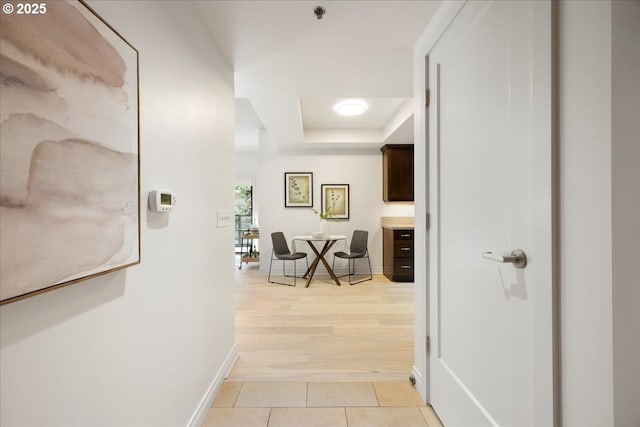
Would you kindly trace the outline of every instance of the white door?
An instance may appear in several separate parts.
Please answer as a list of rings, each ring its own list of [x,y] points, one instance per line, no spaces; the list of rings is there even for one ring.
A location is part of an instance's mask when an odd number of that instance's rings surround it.
[[[431,403],[446,426],[514,425],[549,426],[554,424],[554,374],[552,312],[553,266],[552,217],[551,40],[551,4],[546,1],[502,1],[470,1],[463,6],[428,55],[431,104],[429,111],[430,170],[432,218],[430,317],[431,352],[429,358],[431,378]],[[524,251],[528,261],[526,268],[517,268],[513,263],[496,261],[498,257],[517,249]]]

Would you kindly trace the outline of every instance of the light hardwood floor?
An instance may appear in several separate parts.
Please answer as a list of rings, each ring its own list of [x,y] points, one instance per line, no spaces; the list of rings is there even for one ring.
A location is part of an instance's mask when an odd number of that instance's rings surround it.
[[[232,381],[407,381],[413,365],[414,320],[413,283],[393,283],[381,275],[374,275],[374,280],[350,286],[345,281],[339,288],[327,276],[316,276],[308,289],[301,279],[296,287],[268,284],[266,276],[258,274],[257,264],[244,264],[241,271],[236,270],[236,331],[239,359],[228,378]]]

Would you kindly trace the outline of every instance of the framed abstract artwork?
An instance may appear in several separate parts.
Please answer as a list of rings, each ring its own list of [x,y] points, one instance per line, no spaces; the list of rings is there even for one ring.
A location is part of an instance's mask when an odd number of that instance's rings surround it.
[[[327,218],[336,220],[343,219],[349,219],[350,212],[349,211],[349,184],[321,184],[321,208],[322,212],[329,212],[331,217]]]
[[[313,174],[310,172],[285,172],[284,176],[285,182],[285,207],[313,207]]]
[[[138,51],[83,2],[76,0],[43,2],[29,14],[6,13],[0,14],[0,179],[0,303],[4,304],[140,263],[139,138]]]

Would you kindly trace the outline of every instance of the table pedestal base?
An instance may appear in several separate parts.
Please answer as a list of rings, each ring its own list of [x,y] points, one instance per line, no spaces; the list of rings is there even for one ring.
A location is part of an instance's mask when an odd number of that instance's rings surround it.
[[[329,264],[324,257],[333,246],[336,242],[336,240],[327,240],[320,251],[316,248],[312,241],[306,241],[314,253],[316,257],[303,276],[307,281],[305,287],[309,287],[311,281],[314,275],[319,262],[321,261],[332,278],[335,282],[337,286],[342,286],[338,278]]]

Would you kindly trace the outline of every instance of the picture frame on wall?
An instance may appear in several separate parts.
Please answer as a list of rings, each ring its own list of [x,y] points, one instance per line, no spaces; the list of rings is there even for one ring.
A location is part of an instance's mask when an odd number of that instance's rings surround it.
[[[17,14],[1,14],[0,54],[4,59],[0,64],[0,92],[3,119],[0,195],[0,305],[12,302],[140,263],[139,106],[138,51],[82,0],[46,2],[46,10],[35,19]]]
[[[321,208],[322,212],[330,211],[330,216],[328,219],[338,220],[343,219],[349,219],[350,215],[349,184],[321,184]]]
[[[285,207],[313,207],[313,172],[284,172],[284,179],[285,201]]]

